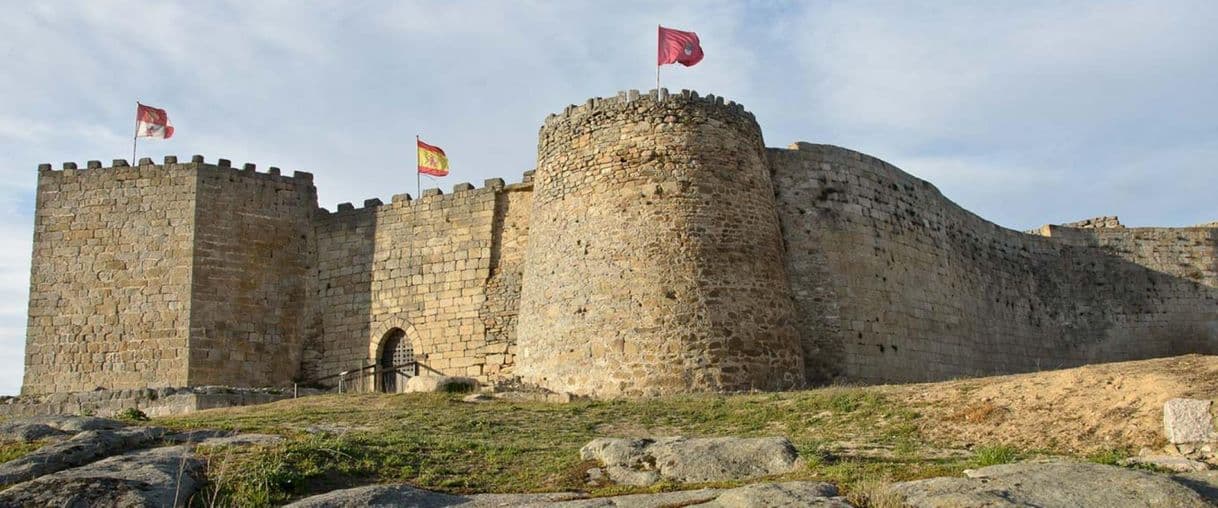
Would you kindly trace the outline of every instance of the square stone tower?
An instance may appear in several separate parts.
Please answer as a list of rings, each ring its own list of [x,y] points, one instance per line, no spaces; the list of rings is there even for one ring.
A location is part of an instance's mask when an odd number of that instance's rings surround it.
[[[311,221],[318,204],[311,174],[298,172],[291,177],[280,176],[277,167],[260,174],[249,164],[239,171],[224,160],[207,165],[200,155],[185,164],[170,156],[159,166],[144,158],[136,167],[118,159],[108,168],[93,160],[83,170],[68,162],[61,171],[42,164],[39,169],[23,394],[152,387],[205,385],[268,386],[289,384],[298,373],[303,345],[312,318],[309,302],[315,246]]]

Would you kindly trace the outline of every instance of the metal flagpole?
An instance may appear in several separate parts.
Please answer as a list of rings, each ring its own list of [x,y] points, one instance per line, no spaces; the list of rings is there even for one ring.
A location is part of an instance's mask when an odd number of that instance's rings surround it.
[[[659,93],[660,85],[660,64],[657,57],[656,74],[656,79],[657,87],[656,85],[657,94]],[[662,28],[662,26],[658,24],[657,27],[657,53],[659,53],[660,35],[660,31]]]
[[[135,123],[135,128],[133,136],[133,145],[131,163],[132,167],[136,165],[136,146],[138,138],[139,128],[139,107],[141,105],[137,99],[137,113]]]
[[[416,133],[416,195],[415,199],[421,199],[421,177],[419,168],[420,164],[419,153],[419,147],[420,137]]]

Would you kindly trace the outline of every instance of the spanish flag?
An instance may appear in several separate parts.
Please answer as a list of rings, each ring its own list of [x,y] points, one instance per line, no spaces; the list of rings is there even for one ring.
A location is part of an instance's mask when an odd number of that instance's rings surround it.
[[[417,151],[418,173],[441,177],[449,174],[449,164],[445,153],[441,148],[427,144],[417,139]]]

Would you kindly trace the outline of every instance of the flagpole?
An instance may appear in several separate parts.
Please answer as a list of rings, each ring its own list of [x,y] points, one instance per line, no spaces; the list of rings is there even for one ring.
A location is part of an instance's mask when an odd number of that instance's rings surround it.
[[[138,140],[139,124],[139,108],[140,104],[137,99],[137,113],[135,121],[135,127],[133,135],[133,144],[131,162],[132,167],[136,165],[136,145]]]
[[[416,133],[416,199],[421,199],[421,178],[419,170],[420,160],[419,158],[418,147],[420,141],[420,137]]]
[[[659,94],[660,84],[660,64],[657,58],[656,73],[656,86],[657,94]],[[662,26],[658,24],[657,27],[657,54],[659,50],[659,34]]]

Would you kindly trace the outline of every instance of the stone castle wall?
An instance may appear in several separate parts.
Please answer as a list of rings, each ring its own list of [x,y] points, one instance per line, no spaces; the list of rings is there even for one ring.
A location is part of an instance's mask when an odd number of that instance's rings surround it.
[[[435,189],[328,211],[318,208],[311,175],[234,169],[227,160],[153,163],[39,167],[24,394],[206,385],[280,386],[316,380],[333,387],[336,374],[378,362],[387,337],[400,330],[426,371],[490,382],[514,376],[552,390],[609,397],[701,391],[774,390],[832,381],[899,382],[1035,370],[1184,353],[1218,353],[1218,228],[1125,228],[1112,216],[1020,233],[990,223],[946,200],[933,186],[873,157],[837,147],[800,143],[789,149],[766,149],[754,116],[720,97],[662,91],[592,100],[546,119],[539,133],[538,168],[515,185],[488,179],[482,189],[459,183],[449,195]]]
[[[395,329],[404,332],[418,361],[437,373],[489,380],[488,373],[499,375],[512,363],[514,324],[519,299],[521,250],[527,236],[527,214],[531,182],[508,185],[495,178],[477,190],[468,184],[455,185],[453,194],[444,195],[437,189],[427,189],[419,200],[398,194],[389,205],[371,199],[359,210],[345,203],[334,213],[320,213],[317,224],[319,310],[321,335],[314,342],[306,368],[311,377],[323,377],[369,365],[380,357],[385,340]]]
[[[1083,247],[1093,247],[1107,254],[1186,281],[1191,281],[1218,289],[1218,225],[1186,228],[1148,228],[1082,229],[1049,225],[1041,228],[1039,234],[1067,244]]]
[[[520,310],[516,372],[523,380],[558,391],[609,396],[708,391],[791,388],[802,384],[802,357],[791,321],[791,307],[760,129],[750,113],[719,98],[655,93],[594,100],[547,119],[540,133],[538,161]]]
[[[1213,267],[1213,231],[1168,230],[1159,234],[1120,229],[1055,229],[1102,240],[1110,249],[1015,232],[985,221],[948,201],[933,186],[872,157],[837,147],[801,143],[788,150],[769,150],[800,329],[813,380],[843,377],[867,382],[900,382],[1049,369],[1092,363],[1191,353],[1218,353],[1218,290],[1192,275],[1194,267]]]
[[[257,173],[253,165],[245,165],[241,171],[230,167],[223,159],[217,166],[200,166],[197,172],[191,311],[190,356],[187,385],[286,386],[298,378],[311,309],[316,261],[313,218],[318,203],[311,175],[298,172],[295,177],[280,176],[278,168],[271,168],[269,174]]]
[[[312,215],[317,202],[310,174],[298,172],[294,177],[257,173],[251,165],[239,171],[222,159],[213,165],[196,156],[188,163],[169,157],[159,166],[144,158],[136,168],[119,159],[109,169],[91,161],[84,170],[68,163],[62,172],[40,167],[32,275],[25,394],[89,390],[218,384],[245,386],[285,386],[297,377],[309,313],[308,297],[312,266]]]
[[[187,369],[195,193],[198,180],[193,164],[180,164],[127,166],[127,161],[115,161],[113,167],[102,168],[100,162],[90,161],[85,169],[68,162],[61,171],[47,165],[40,166],[37,191],[23,394],[94,390],[98,387],[129,388],[187,384]]]

